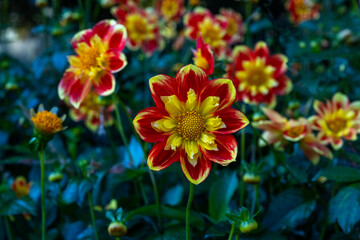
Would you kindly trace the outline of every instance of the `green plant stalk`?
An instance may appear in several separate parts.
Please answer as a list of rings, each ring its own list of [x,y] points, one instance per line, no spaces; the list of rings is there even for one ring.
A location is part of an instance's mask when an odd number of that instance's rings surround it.
[[[96,240],[99,240],[99,237],[96,224],[96,220],[94,210],[92,199],[92,192],[90,191],[89,190],[87,194],[88,196],[88,200],[89,208],[91,216],[92,223],[95,234],[95,236]]]
[[[239,240],[240,236],[240,234],[237,234],[236,239],[237,240]]]
[[[352,7],[358,16],[360,16],[360,13],[357,1],[356,0],[352,0]]]
[[[41,200],[42,218],[42,240],[45,240],[46,238],[46,218],[45,199],[45,171],[44,152],[44,147],[41,147],[40,151],[39,152],[40,161],[41,175]]]
[[[242,129],[241,132],[241,164],[244,160],[245,162],[245,129]],[[244,203],[245,189],[245,184],[242,180],[239,185],[240,199],[239,203],[239,207],[242,207]],[[245,104],[244,103],[241,107],[241,110],[243,114],[245,114],[246,108]],[[241,171],[241,176],[243,176],[243,171],[241,168],[240,173]]]
[[[259,188],[259,184],[256,184],[255,188],[256,196],[256,205],[257,209],[260,209],[260,199]]]
[[[245,18],[248,24],[250,24],[250,21],[248,19],[251,15],[251,10],[252,4],[250,0],[248,0],[245,4]],[[251,36],[249,31],[246,31],[245,38],[247,46],[248,45],[250,45],[251,41]]]
[[[6,216],[2,217],[4,218],[5,226],[7,235],[9,240],[13,240],[13,238],[10,226],[8,219],[8,217]]]
[[[186,240],[191,240],[190,222],[190,210],[194,195],[194,183],[193,185],[190,181],[189,194],[189,196],[187,205],[186,210]]]
[[[120,237],[116,237],[116,240],[120,240]]]
[[[86,24],[85,21],[85,12],[82,0],[78,0],[79,12],[80,12],[81,20],[80,22],[79,20],[79,26],[80,30],[85,29]]]
[[[159,225],[160,231],[162,231],[162,227],[161,210],[159,198],[158,190],[154,175],[153,176],[153,172],[149,169],[148,171],[149,173],[153,188],[155,197],[155,201],[157,208],[157,214]]]
[[[234,231],[235,229],[235,220],[232,224],[228,239],[228,240],[232,240]]]

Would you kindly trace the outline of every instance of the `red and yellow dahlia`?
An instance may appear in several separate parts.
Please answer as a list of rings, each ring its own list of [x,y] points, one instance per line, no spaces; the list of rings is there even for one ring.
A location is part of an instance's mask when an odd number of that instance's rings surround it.
[[[13,182],[11,186],[11,188],[15,193],[18,198],[23,197],[29,195],[30,190],[32,186],[32,182],[30,182],[28,183],[25,177],[21,176],[18,176]]]
[[[260,120],[252,123],[254,127],[264,130],[260,142],[263,147],[265,143],[274,145],[277,148],[281,149],[289,142],[298,142],[300,147],[307,158],[308,158],[315,164],[319,162],[320,156],[323,156],[331,159],[332,155],[331,151],[316,138],[312,132],[311,126],[307,119],[303,118],[296,119],[292,119],[288,120],[275,111],[271,109],[263,108],[263,111],[270,120]]]
[[[337,93],[333,96],[332,101],[327,100],[325,103],[315,100],[313,107],[317,115],[313,116],[309,119],[313,125],[313,129],[318,130],[318,137],[322,143],[327,144],[331,143],[332,147],[337,150],[341,148],[343,144],[342,138],[347,139],[345,140],[353,141],[357,139],[357,134],[360,133],[360,101],[350,102],[347,96],[341,93]]]
[[[216,18],[212,15],[210,11],[204,8],[200,7],[196,7],[194,11],[185,15],[184,19],[185,29],[185,36],[192,40],[197,40],[200,35],[201,35],[205,43],[209,44],[209,45],[214,52],[216,56],[221,57],[225,54],[226,49],[227,45],[226,39],[227,31],[227,22],[222,19]]]
[[[124,25],[117,24],[115,20],[103,20],[95,25],[92,29],[83,30],[75,35],[71,42],[74,49],[77,55],[68,57],[70,66],[63,75],[58,87],[59,98],[64,100],[65,96],[69,96],[70,103],[77,109],[93,87],[100,96],[107,96],[114,92],[115,86],[115,79],[113,73],[118,72],[126,66],[127,62],[125,55],[122,52],[127,38],[127,34]]]
[[[159,28],[159,23],[155,12],[150,9],[141,9],[137,4],[133,2],[129,2],[128,4],[114,7],[110,10],[119,23],[123,24],[126,28],[129,36],[128,47],[135,50],[141,47],[146,54],[151,55],[154,51],[160,47],[161,41],[160,33]]]
[[[244,29],[243,23],[242,20],[242,16],[237,12],[231,9],[220,9],[220,15],[215,16],[221,21],[225,21],[226,23],[226,34],[224,37],[225,41],[229,44],[232,44],[240,41],[243,39]]]
[[[320,5],[315,3],[313,0],[288,0],[285,6],[286,8],[289,12],[290,16],[290,20],[295,24],[299,24],[305,21],[318,18],[320,16],[319,12],[320,8]]]
[[[164,169],[176,161],[180,161],[183,172],[190,182],[198,184],[205,180],[211,170],[211,161],[225,166],[232,162],[236,159],[238,149],[236,139],[232,134],[245,127],[249,122],[245,115],[231,107],[236,97],[236,91],[231,81],[227,79],[217,79],[210,81],[204,71],[193,65],[187,65],[179,70],[175,78],[165,75],[158,75],[150,79],[150,89],[156,106],[145,109],[138,113],[133,122],[136,130],[144,141],[156,143],[149,154],[147,162],[150,169],[157,171]]]
[[[266,43],[261,41],[256,44],[254,51],[253,51],[248,47],[243,45],[239,46],[236,46],[232,54],[233,62],[228,65],[226,77],[232,80],[237,90],[237,99],[247,103],[256,104],[265,103],[273,106],[276,102],[276,95],[283,95],[289,93],[292,88],[292,84],[289,78],[285,74],[287,70],[287,60],[286,56],[279,54],[270,55],[270,53]]]
[[[197,41],[196,50],[192,50],[194,55],[193,60],[195,65],[201,68],[205,71],[207,75],[211,75],[214,71],[214,63],[215,65],[214,57],[209,45],[204,43],[204,42],[201,36],[200,36]]]
[[[185,10],[184,5],[184,1],[182,0],[158,0],[157,5],[158,11],[163,18],[167,21],[176,21],[180,20],[181,17]]]
[[[113,112],[115,108],[114,104],[110,104],[101,99],[100,96],[93,91],[92,90],[80,105],[78,109],[74,108],[71,108],[69,114],[71,118],[75,121],[81,121],[83,120],[85,124],[91,131],[96,131],[100,129],[98,128],[110,126],[114,123],[113,122],[112,112]]]

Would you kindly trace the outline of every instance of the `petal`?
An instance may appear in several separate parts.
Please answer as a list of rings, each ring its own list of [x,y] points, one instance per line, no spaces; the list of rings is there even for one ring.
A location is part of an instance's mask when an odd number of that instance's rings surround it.
[[[229,134],[234,133],[245,127],[249,124],[249,120],[247,118],[243,113],[238,110],[230,108],[226,109],[224,109],[220,111],[214,113],[214,115],[220,117],[222,121],[225,125],[225,128],[221,128],[213,132],[217,133],[224,134]]]
[[[344,136],[344,139],[351,141],[353,141],[357,140],[357,134],[355,130],[356,129],[351,128],[350,127],[349,132],[348,134]]]
[[[272,121],[278,123],[283,123],[287,122],[286,118],[283,117],[277,112],[276,111],[269,108],[262,108],[262,110],[267,117]]]
[[[345,95],[339,92],[335,93],[335,94],[332,99],[333,102],[337,108],[343,108],[348,106],[349,104],[349,98]]]
[[[318,113],[321,117],[326,111],[326,105],[322,102],[318,100],[315,100],[313,104],[313,107],[316,113]]]
[[[236,90],[231,80],[227,79],[217,79],[210,81],[205,85],[200,94],[200,102],[203,102],[207,97],[212,96],[219,97],[219,105],[218,110],[219,110],[232,106],[232,105],[236,98]]]
[[[90,29],[85,29],[87,30],[83,30],[74,35],[74,36],[71,40],[71,44],[74,50],[76,50],[78,44],[82,42],[86,43],[86,44],[90,45],[90,41],[91,39],[94,35],[93,31]]]
[[[66,71],[63,76],[58,86],[58,94],[60,99],[63,100],[66,94],[67,95],[68,95],[73,84],[77,81],[79,81],[79,80],[72,71]]]
[[[177,73],[175,77],[175,82],[174,87],[175,93],[178,97],[180,101],[185,102],[187,99],[187,93],[190,89],[194,90],[196,95],[200,95],[199,94],[203,86],[208,82],[208,78],[205,72],[200,68],[194,65],[190,64],[189,64],[180,69]]]
[[[197,185],[204,181],[206,179],[210,172],[211,168],[211,162],[202,155],[198,156],[197,163],[194,167],[188,160],[184,150],[180,150],[180,163],[183,171],[187,179],[192,183]]]
[[[125,46],[127,38],[127,34],[126,29],[123,25],[119,24],[116,24],[113,28],[110,39],[109,40],[109,48],[111,49],[115,49],[119,51],[123,50]]]
[[[106,37],[112,29],[116,23],[116,21],[112,19],[111,20],[107,19],[109,20],[103,20],[99,22],[92,28],[93,34],[97,34],[101,39],[105,39]]]
[[[71,87],[69,94],[70,99],[70,103],[76,108],[78,108],[89,92],[91,88],[91,81],[87,80],[84,81],[80,80],[78,81],[76,81]]]
[[[176,95],[171,95],[173,96],[162,96],[161,99],[164,102],[166,111],[173,117],[175,118],[179,116],[184,110],[184,106],[183,105],[179,100]]]
[[[133,124],[136,131],[142,139],[143,140],[147,142],[159,142],[164,140],[168,135],[167,133],[156,131],[155,127],[153,129],[152,123],[156,122],[158,120],[168,117],[168,113],[164,110],[159,108],[154,107],[150,107],[143,110],[139,112],[133,121]]]
[[[342,147],[343,143],[343,140],[340,138],[333,138],[331,139],[331,143],[332,147],[336,150],[338,150]]]
[[[127,65],[127,61],[126,57],[122,52],[116,51],[108,51],[109,59],[109,68],[112,73],[113,73],[117,72],[121,70]]]
[[[174,85],[174,80],[172,77],[162,74],[153,77],[149,80],[149,84],[151,93],[155,103],[157,107],[161,108],[165,107],[164,103],[161,99],[161,96],[171,96],[175,94],[174,88],[175,84]]]
[[[223,166],[225,166],[232,162],[236,161],[236,159],[238,151],[238,147],[237,142],[234,136],[232,135],[216,135],[215,144],[216,142],[218,150],[208,150],[201,148],[201,151],[204,156],[208,159]]]
[[[100,77],[99,81],[94,83],[94,87],[97,93],[102,96],[107,96],[113,93],[115,89],[116,82],[115,81],[115,77],[110,72],[104,71],[102,76]]]
[[[261,41],[257,43],[254,50],[254,54],[257,58],[258,56],[267,58],[269,55],[269,50],[266,43],[262,41]]]
[[[148,166],[151,170],[158,171],[163,169],[169,166],[173,163],[177,161],[179,161],[180,155],[180,151],[166,150],[164,150],[167,141],[165,140],[154,145],[149,154],[147,161]]]

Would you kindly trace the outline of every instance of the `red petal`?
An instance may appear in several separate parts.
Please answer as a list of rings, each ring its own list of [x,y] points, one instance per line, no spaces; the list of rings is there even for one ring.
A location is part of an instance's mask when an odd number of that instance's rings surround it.
[[[149,154],[147,162],[149,168],[152,170],[158,171],[163,169],[169,166],[173,163],[179,161],[180,155],[180,151],[166,150],[164,150],[167,141],[165,140],[161,142],[154,145]]]
[[[151,93],[155,103],[157,107],[162,108],[164,108],[164,104],[162,100],[161,101],[161,96],[170,96],[175,94],[175,89],[174,91],[175,84],[175,80],[171,77],[167,75],[161,74],[153,77],[149,80],[149,84]]]
[[[203,86],[208,82],[208,78],[205,72],[200,68],[194,65],[190,64],[182,68],[178,71],[175,77],[175,92],[180,101],[185,102],[187,99],[187,93],[191,87],[198,96]]]
[[[115,79],[113,75],[109,72],[105,71],[99,80],[99,81],[94,83],[94,87],[97,93],[102,96],[107,96],[113,93],[115,89]]]
[[[231,107],[236,98],[236,90],[231,80],[227,79],[215,79],[208,82],[207,83],[203,88],[200,94],[200,102],[204,101],[207,97],[212,96],[217,96],[220,98],[218,110],[225,109],[223,108]]]
[[[109,68],[113,73],[121,70],[127,65],[127,61],[126,57],[122,52],[116,51],[108,51],[109,57],[110,55],[109,62]]]
[[[76,108],[78,108],[80,104],[85,98],[89,92],[91,88],[91,81],[87,80],[86,81],[78,80],[80,81],[76,81],[71,87],[69,94],[70,99],[70,103]]]
[[[258,57],[258,56],[266,58],[269,56],[269,50],[266,43],[262,41],[261,41],[257,43],[254,50],[254,56]]]
[[[224,109],[220,111],[214,113],[214,116],[219,116],[222,120],[226,127],[224,127],[213,132],[223,134],[228,134],[235,133],[249,124],[249,121],[245,115],[241,112],[235,109],[227,108],[229,109]]]
[[[202,154],[208,159],[223,166],[225,166],[232,162],[236,161],[236,159],[238,151],[238,147],[237,142],[234,136],[232,135],[216,135],[216,139],[215,142],[217,145],[218,151],[212,150],[201,149]]]
[[[133,119],[133,124],[137,132],[142,139],[147,142],[158,142],[162,141],[167,138],[167,134],[161,132],[157,132],[152,126],[152,122],[154,122],[167,116],[168,116],[168,114],[165,110],[155,107],[151,107],[145,109],[138,113],[134,120]]]
[[[102,20],[95,25],[92,30],[95,36],[96,33],[101,39],[105,39],[116,23],[116,21],[114,20]]]
[[[120,51],[124,49],[127,38],[127,34],[126,30],[124,26],[120,24],[116,24],[113,28],[109,41],[109,48],[112,49],[112,48],[117,50]]]
[[[205,158],[202,154],[198,157],[196,166],[194,167],[187,159],[187,155],[183,149],[181,150],[180,151],[180,163],[183,171],[188,180],[192,183],[197,185],[204,181],[206,179],[210,172],[211,168],[211,161]]]
[[[88,43],[86,44],[90,45],[90,41],[94,34],[92,30],[93,29],[85,29],[87,30],[83,30],[74,35],[74,36],[71,41],[71,44],[74,50],[76,50],[78,43],[83,42]]]
[[[58,86],[58,94],[60,99],[64,99],[65,95],[68,95],[73,84],[77,81],[79,81],[79,80],[72,71],[66,71],[63,76]]]

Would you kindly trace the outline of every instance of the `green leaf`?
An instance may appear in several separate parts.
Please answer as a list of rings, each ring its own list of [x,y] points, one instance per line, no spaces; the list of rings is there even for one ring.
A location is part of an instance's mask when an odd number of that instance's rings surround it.
[[[263,223],[265,227],[271,230],[276,231],[281,230],[279,229],[293,228],[302,223],[309,217],[314,210],[316,205],[316,200],[309,200],[305,199],[301,190],[297,189],[289,189],[276,196],[271,203],[265,216],[264,215]]]
[[[225,216],[228,205],[235,191],[238,184],[238,180],[234,171],[232,174],[226,174],[223,178],[218,180],[211,186],[209,198],[209,214],[211,218],[217,221],[225,220]]]
[[[165,206],[161,205],[160,207],[162,216],[167,218],[172,219],[183,221],[185,222],[186,212],[185,214],[185,209],[179,209]],[[125,222],[131,220],[134,216],[139,215],[143,215],[155,217],[157,216],[157,206],[155,205],[149,205],[137,209],[127,213],[125,218],[124,219]],[[202,228],[204,225],[204,221],[202,217],[197,213],[193,211],[192,210],[190,214],[191,224],[193,226]]]
[[[5,216],[29,213],[32,215],[36,215],[36,211],[35,210],[36,206],[34,201],[28,196],[13,200],[9,199],[6,199],[9,201],[3,202],[1,200],[0,209],[0,216]]]
[[[343,166],[334,166],[336,167],[331,167],[323,169],[322,169],[313,177],[313,181],[317,180],[320,177],[325,177],[329,180],[332,180],[338,182],[353,182],[360,181],[360,171],[359,169]]]
[[[356,184],[351,186],[343,188],[339,191],[335,197],[330,200],[329,211],[329,222],[333,222],[337,221],[340,226],[345,233],[350,233],[355,224],[360,221],[360,184]]]

